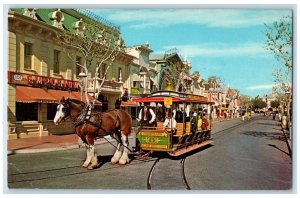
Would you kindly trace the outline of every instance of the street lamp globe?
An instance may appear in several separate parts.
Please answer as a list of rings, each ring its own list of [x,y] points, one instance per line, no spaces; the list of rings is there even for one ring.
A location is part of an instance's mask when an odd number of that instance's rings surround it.
[[[82,79],[86,77],[87,77],[86,73],[84,72],[80,72],[78,76],[80,78],[78,79]]]
[[[80,72],[78,76],[79,80],[80,90],[80,99],[82,102],[83,98],[83,82],[84,80],[87,76],[85,72]]]

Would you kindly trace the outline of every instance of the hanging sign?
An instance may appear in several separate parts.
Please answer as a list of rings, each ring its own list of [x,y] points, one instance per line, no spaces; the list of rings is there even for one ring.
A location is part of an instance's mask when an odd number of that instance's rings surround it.
[[[164,100],[164,106],[169,107],[172,105],[172,98],[170,97],[165,97]]]

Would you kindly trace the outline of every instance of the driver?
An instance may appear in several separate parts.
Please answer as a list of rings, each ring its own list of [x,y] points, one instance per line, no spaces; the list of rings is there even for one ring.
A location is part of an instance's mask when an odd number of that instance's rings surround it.
[[[155,122],[156,116],[152,109],[149,107],[149,103],[144,103],[144,107],[140,110],[138,120],[140,122],[142,126],[155,127]]]

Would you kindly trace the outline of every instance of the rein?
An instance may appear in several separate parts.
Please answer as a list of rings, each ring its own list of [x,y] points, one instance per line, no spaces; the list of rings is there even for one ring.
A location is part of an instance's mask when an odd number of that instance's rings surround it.
[[[97,128],[95,131],[95,132],[100,129],[104,130],[105,133],[109,133],[104,129],[103,129],[101,125],[102,119],[102,113],[94,113],[94,115],[100,114],[100,123],[99,125],[89,120],[92,116],[92,105],[86,105],[83,110],[78,114],[80,114],[77,118],[73,123],[73,126],[74,124],[75,128],[81,126],[85,124],[89,124]],[[134,152],[127,146],[126,146],[120,141],[112,135],[110,136],[117,141],[119,143],[126,148],[131,152]],[[117,148],[115,145],[110,142],[107,138],[103,137],[106,141],[116,148]],[[116,122],[117,122],[118,117],[120,120],[120,116],[116,111],[116,117],[117,115]]]

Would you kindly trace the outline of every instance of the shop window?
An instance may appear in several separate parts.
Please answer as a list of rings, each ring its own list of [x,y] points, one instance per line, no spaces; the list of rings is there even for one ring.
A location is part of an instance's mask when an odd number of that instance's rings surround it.
[[[32,69],[32,46],[34,46],[30,43],[25,43],[24,46],[24,68],[27,69]]]
[[[38,103],[21,103],[17,102],[16,105],[16,121],[38,121]]]
[[[53,120],[55,116],[57,109],[57,105],[59,104],[47,104],[47,120]]]
[[[52,71],[56,74],[59,74],[59,60],[60,56],[59,58],[60,52],[61,51],[55,50],[54,51],[54,71]]]

